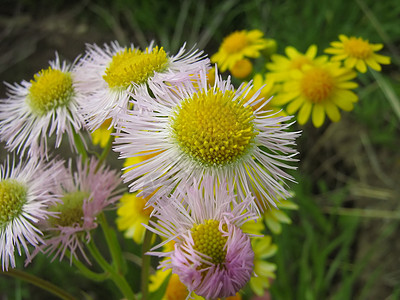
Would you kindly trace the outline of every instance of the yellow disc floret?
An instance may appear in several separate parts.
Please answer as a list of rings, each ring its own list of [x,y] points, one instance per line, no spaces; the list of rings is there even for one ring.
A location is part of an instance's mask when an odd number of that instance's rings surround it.
[[[221,166],[235,161],[246,153],[253,146],[254,138],[258,133],[255,128],[253,121],[254,117],[252,107],[244,105],[245,101],[242,97],[235,97],[235,93],[231,91],[225,91],[218,90],[214,91],[199,91],[183,101],[173,117],[171,124],[174,138],[184,152],[200,163],[207,166]]]
[[[65,227],[72,227],[76,225],[82,226],[84,221],[83,220],[84,215],[83,212],[83,203],[84,199],[88,198],[90,194],[88,192],[78,191],[73,192],[64,194],[62,199],[63,203],[59,203],[51,208],[52,211],[61,213],[56,216],[49,219],[50,224],[54,227],[60,226]]]
[[[63,72],[60,70],[49,67],[48,69],[42,70],[37,74],[34,75],[34,79],[30,81],[32,85],[29,89],[29,93],[27,99],[28,104],[33,112],[38,115],[42,115],[58,107],[67,105],[74,93],[72,78],[70,72]]]
[[[145,83],[155,72],[160,72],[164,71],[168,64],[168,58],[166,53],[161,46],[161,48],[156,47],[150,52],[143,52],[137,49],[126,49],[114,55],[111,62],[105,72],[103,78],[107,83],[110,88],[127,88],[133,82],[137,84]]]
[[[301,82],[301,88],[303,93],[308,99],[314,103],[318,103],[326,99],[331,95],[334,89],[335,85],[334,77],[333,79],[332,75],[325,70],[321,68],[316,67],[311,69],[310,69],[305,73],[303,78]]]
[[[194,226],[191,230],[192,237],[194,242],[194,249],[210,257],[211,257],[211,263],[216,264],[220,264],[225,261],[226,251],[224,248],[228,238],[227,236],[223,236],[219,229],[220,222],[216,220],[205,220],[202,224]],[[222,230],[226,232],[227,230],[227,225],[223,223]]]
[[[362,38],[350,37],[348,40],[343,43],[343,46],[345,51],[349,56],[354,57],[360,59],[366,59],[370,57],[373,52],[371,46],[368,41],[363,40]]]
[[[23,205],[27,202],[27,190],[22,184],[17,181],[13,179],[7,179],[0,181],[0,229],[11,221],[16,217],[21,214]]]

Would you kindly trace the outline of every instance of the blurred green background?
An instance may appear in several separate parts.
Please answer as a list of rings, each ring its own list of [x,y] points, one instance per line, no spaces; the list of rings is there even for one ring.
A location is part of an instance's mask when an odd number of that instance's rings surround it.
[[[392,57],[392,64],[384,67],[378,82],[369,72],[357,78],[361,86],[356,91],[360,99],[354,111],[342,114],[342,120],[337,123],[326,122],[319,130],[309,125],[301,127],[303,133],[298,142],[300,164],[294,175],[299,183],[291,185],[297,196],[293,199],[299,206],[299,210],[290,212],[293,224],[285,225],[281,234],[273,237],[280,251],[270,260],[278,265],[277,277],[270,290],[270,296],[276,300],[365,299],[400,300],[400,201],[400,135],[399,116],[396,112],[400,91],[400,6],[398,0],[340,0],[330,1],[318,0],[296,1],[261,0],[195,1],[118,0],[114,1],[76,1],[56,0],[52,1],[2,0],[0,4],[0,80],[11,83],[31,79],[34,73],[45,67],[56,51],[64,58],[71,61],[84,52],[86,42],[101,44],[117,40],[123,45],[133,42],[136,46],[145,47],[153,40],[174,55],[185,41],[189,48],[197,46],[210,56],[216,52],[223,38],[234,30],[261,29],[266,37],[276,39],[279,53],[283,53],[285,47],[290,45],[303,52],[312,44],[318,45],[319,53],[341,34],[363,37],[373,43],[383,43],[386,47],[379,53]],[[51,265],[45,258],[38,258],[27,270],[55,283],[81,298],[86,298],[81,289],[96,299],[117,299],[119,294],[112,285],[87,282],[65,262],[54,261]],[[52,299],[49,295],[28,284],[0,275],[0,299]],[[134,287],[140,270],[133,264],[129,274]],[[127,252],[138,250],[132,241],[120,240]],[[5,85],[0,86],[0,97],[6,97]],[[7,152],[1,148],[1,159]]]

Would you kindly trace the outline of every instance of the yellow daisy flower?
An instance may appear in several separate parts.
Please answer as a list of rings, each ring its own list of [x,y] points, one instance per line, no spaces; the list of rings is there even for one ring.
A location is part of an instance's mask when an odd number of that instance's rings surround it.
[[[266,39],[263,38],[263,33],[259,30],[253,30],[249,31],[243,30],[241,31],[236,31],[225,37],[217,53],[216,53],[211,57],[211,61],[218,64],[218,69],[222,72],[232,68],[236,62],[246,57],[251,58],[256,58],[260,56],[260,51],[266,48],[268,44]]]
[[[268,103],[263,106],[262,110],[268,112],[269,115],[276,114],[273,116],[286,116],[287,114],[283,111],[281,106],[277,105],[274,95],[278,93],[280,89],[280,85],[275,84],[275,80],[267,76],[265,77],[258,73],[253,78],[253,85],[246,96],[246,100],[251,99],[257,91],[261,89],[261,93],[259,95],[252,103],[256,103],[253,107],[252,105],[253,110],[257,110],[261,105],[270,99]]]
[[[113,132],[113,128],[112,127],[110,128],[111,123],[111,119],[107,119],[100,127],[91,133],[92,137],[92,143],[95,145],[100,145],[100,147],[105,148],[111,137],[112,139],[111,133]]]
[[[265,236],[261,238],[256,238],[252,240],[252,247],[255,255],[254,260],[254,272],[258,277],[251,277],[249,284],[254,293],[260,296],[264,294],[266,289],[270,288],[270,281],[275,278],[276,265],[267,261],[266,260],[275,254],[278,248],[275,244],[272,244],[272,240],[271,236]]]
[[[348,37],[344,34],[339,35],[340,42],[336,41],[331,43],[331,48],[324,49],[326,53],[334,55],[331,60],[334,61],[339,61],[344,60],[345,67],[350,68],[356,68],[359,72],[364,73],[367,71],[367,65],[373,69],[377,71],[381,71],[381,67],[380,64],[390,64],[390,57],[374,53],[380,50],[383,48],[383,44],[370,44],[368,40],[365,40],[359,37]]]
[[[266,68],[271,71],[267,75],[278,82],[287,80],[290,76],[290,72],[293,70],[300,70],[302,66],[307,64],[312,65],[318,65],[326,62],[327,58],[326,56],[320,56],[316,57],[317,53],[317,45],[311,45],[307,50],[305,54],[301,53],[293,47],[291,46],[286,47],[285,50],[286,56],[278,54],[273,54],[271,57],[271,62],[266,64]]]
[[[334,122],[340,121],[341,116],[338,108],[346,111],[350,111],[354,108],[353,103],[358,101],[358,96],[349,89],[355,89],[358,85],[354,82],[350,80],[356,77],[356,72],[346,68],[341,67],[339,63],[335,62],[325,62],[324,64],[318,65],[305,65],[299,70],[294,70],[290,73],[291,78],[284,83],[282,91],[276,100],[277,104],[284,105],[290,102],[286,109],[287,113],[291,115],[299,111],[297,118],[300,125],[305,124],[309,119],[311,114],[313,125],[316,127],[321,127],[325,120],[325,114]]]
[[[136,196],[136,193],[132,194],[130,193],[125,193],[120,200],[119,205],[117,212],[118,218],[117,216],[116,222],[117,226],[120,231],[125,231],[124,235],[127,238],[132,238],[138,244],[142,244],[144,237],[146,229],[142,224],[147,224],[149,221],[151,213],[153,209],[152,207],[144,208],[147,202],[147,198],[139,197]]]
[[[161,300],[183,300],[187,299],[188,294],[188,290],[184,284],[180,280],[178,274],[171,274],[173,269],[162,270],[164,269],[158,269],[154,275],[150,275],[150,279],[149,290],[150,292],[154,292],[158,290],[164,282],[165,280],[169,280],[163,297],[162,296]]]

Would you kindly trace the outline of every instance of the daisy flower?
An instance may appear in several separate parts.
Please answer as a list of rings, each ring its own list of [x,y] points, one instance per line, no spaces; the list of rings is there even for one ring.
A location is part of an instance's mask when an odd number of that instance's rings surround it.
[[[261,106],[257,109],[253,109],[260,91],[256,92],[249,100],[245,98],[251,86],[242,84],[236,91],[229,80],[224,81],[217,75],[214,86],[207,85],[207,71],[203,68],[198,79],[180,86],[170,87],[163,85],[149,84],[153,95],[149,95],[146,87],[136,96],[133,103],[148,112],[144,115],[139,111],[131,111],[121,117],[119,136],[116,138],[114,150],[120,152],[120,158],[158,154],[151,158],[132,166],[135,167],[123,175],[124,181],[130,181],[130,192],[142,190],[145,197],[155,190],[159,189],[149,201],[150,206],[159,195],[169,194],[177,185],[186,185],[193,177],[199,180],[205,175],[210,175],[221,180],[226,180],[237,189],[240,199],[257,189],[263,197],[260,201],[275,205],[273,200],[279,197],[285,198],[290,195],[279,182],[283,179],[292,180],[294,179],[282,169],[295,169],[286,163],[296,161],[293,157],[297,152],[292,148],[299,133],[287,131],[290,124],[284,123],[292,118],[283,116],[265,116]]]
[[[325,52],[333,55],[331,61],[344,61],[345,68],[356,68],[359,72],[364,73],[367,71],[367,65],[373,69],[377,71],[381,71],[381,64],[390,64],[390,57],[374,53],[380,50],[383,48],[383,44],[370,44],[368,40],[365,40],[360,37],[348,37],[344,34],[339,35],[340,42],[336,41],[331,43],[332,47],[325,49]]]
[[[217,53],[216,53],[211,57],[211,61],[218,64],[218,67],[222,73],[227,70],[232,68],[238,61],[244,58],[256,58],[260,56],[260,51],[267,48],[268,44],[267,40],[263,37],[263,33],[259,30],[252,30],[250,31],[242,30],[240,31],[236,31],[225,37]]]
[[[105,44],[103,49],[96,45],[88,45],[85,57],[81,60],[77,69],[77,89],[84,95],[79,98],[82,113],[87,121],[89,128],[95,130],[108,119],[112,119],[111,127],[115,125],[117,115],[123,110],[128,108],[129,92],[136,92],[138,86],[144,86],[148,83],[153,81],[165,84],[179,82],[189,79],[191,75],[196,73],[200,66],[209,64],[209,59],[203,59],[202,52],[196,51],[185,53],[184,45],[175,56],[169,56],[162,47],[155,47],[151,44],[145,51],[135,48],[132,44],[128,47],[122,47],[116,42],[109,45]]]
[[[273,54],[271,57],[271,62],[266,64],[266,68],[270,71],[268,74],[269,78],[273,79],[277,82],[286,81],[290,76],[290,72],[293,70],[300,70],[303,65],[319,65],[327,60],[326,56],[317,56],[317,45],[311,45],[304,54],[300,53],[298,50],[291,46],[285,47],[285,52],[286,56],[278,54]]]
[[[150,207],[146,207],[147,199],[142,197],[138,197],[135,192],[134,194],[129,193],[125,193],[120,200],[118,206],[116,223],[120,231],[125,231],[125,238],[132,238],[138,244],[142,244],[143,242],[146,229],[142,224],[148,224],[150,217],[150,215],[153,209]]]
[[[84,163],[78,160],[75,172],[70,159],[68,167],[64,169],[64,173],[60,181],[58,194],[62,195],[62,202],[49,207],[49,211],[58,214],[49,218],[43,226],[47,235],[45,241],[46,245],[41,247],[42,251],[50,255],[54,253],[53,260],[58,256],[61,260],[64,256],[67,249],[71,254],[71,262],[73,256],[77,258],[78,250],[88,262],[82,245],[90,241],[90,231],[97,227],[96,217],[108,206],[116,202],[121,197],[115,190],[121,182],[118,174],[114,171],[107,168],[103,165],[96,171],[98,161],[92,158],[89,162]]]
[[[199,184],[195,183],[185,191],[178,191],[169,198],[165,197],[161,198],[155,203],[154,214],[158,221],[154,222],[150,221],[151,227],[146,227],[166,240],[153,248],[148,254],[167,258],[160,262],[160,268],[172,269],[173,273],[178,275],[180,280],[188,288],[189,293],[193,292],[207,299],[222,297],[234,296],[250,279],[253,269],[254,254],[249,236],[240,229],[243,224],[257,219],[257,215],[249,210],[252,200],[250,196],[246,197],[242,202],[236,203],[233,188],[222,181],[218,186],[214,178],[207,177]],[[156,249],[173,240],[175,242],[174,249],[170,252],[152,252]]]
[[[47,139],[55,133],[55,148],[59,147],[61,143],[63,134],[67,133],[71,145],[75,145],[74,140],[74,132],[80,134],[80,130],[84,125],[84,121],[82,117],[78,112],[78,105],[77,100],[78,94],[74,86],[75,75],[72,71],[73,65],[69,65],[64,60],[62,63],[56,54],[56,59],[50,62],[50,67],[42,70],[35,74],[33,79],[28,82],[23,80],[20,84],[11,85],[6,83],[8,90],[8,98],[0,100],[0,140],[6,142],[7,148],[11,151],[16,149],[23,154],[28,147],[29,149],[29,155],[35,155],[39,151],[43,151],[47,154]]]
[[[350,90],[355,88],[359,85],[350,80],[356,77],[356,73],[349,69],[341,67],[339,63],[335,62],[327,62],[323,64],[315,66],[309,65],[305,65],[299,70],[295,70],[291,72],[291,78],[284,83],[283,88],[277,100],[278,104],[283,105],[290,103],[285,109],[289,114],[293,114],[299,111],[297,118],[300,125],[305,124],[309,119],[311,114],[313,125],[316,127],[321,127],[325,120],[325,114],[334,122],[340,121],[341,116],[338,108],[347,111],[352,111],[354,103],[358,101],[357,95]]]
[[[6,162],[0,166],[0,258],[3,270],[7,271],[9,266],[15,269],[15,249],[21,257],[22,248],[29,260],[31,256],[28,247],[30,245],[37,247],[44,243],[42,237],[42,233],[37,227],[38,222],[54,215],[45,208],[59,200],[57,196],[53,193],[55,189],[55,182],[51,179],[57,177],[62,170],[62,162],[44,162],[43,160],[31,158],[26,163],[20,162],[17,164],[8,157]]]

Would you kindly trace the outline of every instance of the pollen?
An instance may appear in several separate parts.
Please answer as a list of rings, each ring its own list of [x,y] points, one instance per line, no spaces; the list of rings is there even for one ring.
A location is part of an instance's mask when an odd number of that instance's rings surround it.
[[[137,49],[126,49],[114,55],[111,62],[105,72],[103,78],[107,83],[110,88],[126,88],[133,83],[142,84],[146,82],[156,72],[162,72],[167,68],[168,62],[168,56],[161,46],[161,48],[155,47],[151,52],[147,53],[149,51],[143,52]]]
[[[314,103],[319,103],[329,98],[333,91],[335,86],[335,81],[331,74],[325,70],[321,68],[314,68],[307,70],[301,81],[301,89],[304,96]]]
[[[225,260],[226,252],[225,245],[227,241],[228,237],[222,235],[219,229],[220,222],[216,220],[205,220],[204,223],[194,226],[191,230],[192,237],[194,242],[194,249],[210,257],[211,257],[211,263],[216,264],[222,264]],[[227,225],[223,223],[222,230],[226,232],[227,230]]]
[[[23,207],[27,200],[27,189],[22,184],[17,181],[13,179],[6,179],[0,181],[0,228],[2,228],[11,221],[22,213]]]
[[[58,203],[49,210],[60,213],[55,217],[49,217],[50,226],[55,227],[61,226],[62,227],[67,227],[82,226],[84,221],[83,220],[84,215],[83,210],[83,203],[84,199],[88,198],[90,194],[88,192],[78,191],[73,192],[64,194],[62,199],[62,203]]]
[[[243,31],[236,31],[226,37],[223,41],[221,45],[221,48],[226,52],[230,54],[233,54],[239,52],[243,49],[248,45],[248,39],[245,32]]]
[[[360,59],[366,59],[370,57],[373,52],[369,43],[361,38],[351,37],[348,40],[343,43],[343,46],[346,53],[350,56]]]
[[[32,111],[38,115],[43,115],[56,108],[67,105],[71,99],[74,93],[73,83],[71,75],[69,72],[62,72],[61,70],[49,68],[41,70],[39,73],[34,75],[34,79],[30,81],[31,83],[28,94],[27,101]]]
[[[230,91],[223,92],[219,89],[215,91],[199,91],[183,101],[172,118],[171,124],[173,137],[183,152],[187,154],[196,161],[205,166],[221,166],[235,162],[248,152],[253,147],[255,138],[258,133],[253,123],[254,117],[252,107],[244,105],[245,101],[242,97],[235,97],[234,92]]]

